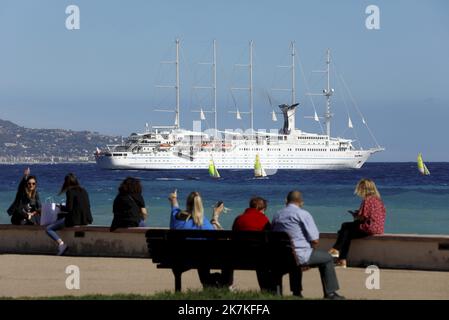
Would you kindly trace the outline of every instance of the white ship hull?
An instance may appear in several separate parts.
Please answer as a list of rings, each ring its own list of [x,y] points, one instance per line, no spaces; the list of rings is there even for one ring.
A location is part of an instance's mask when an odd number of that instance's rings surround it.
[[[173,170],[194,169],[207,170],[212,159],[217,169],[254,169],[256,156],[260,161],[261,167],[268,171],[283,169],[325,169],[329,170],[344,169],[360,169],[372,153],[384,150],[377,144],[377,148],[367,150],[355,149],[352,144],[353,140],[332,137],[330,128],[332,115],[330,99],[334,91],[330,86],[330,52],[328,49],[326,64],[327,86],[320,95],[326,98],[326,111],[323,117],[327,132],[321,134],[307,133],[296,128],[295,119],[297,106],[295,95],[295,48],[292,42],[292,105],[282,104],[278,106],[284,117],[283,127],[275,133],[261,130],[255,131],[253,123],[252,42],[250,42],[250,82],[248,88],[233,88],[249,90],[250,98],[250,122],[250,131],[242,134],[241,130],[220,132],[217,128],[216,89],[214,93],[215,132],[212,136],[200,130],[192,131],[180,129],[179,106],[179,40],[176,40],[176,85],[171,87],[176,89],[175,125],[171,127],[154,127],[142,134],[132,134],[126,142],[120,145],[108,146],[107,150],[97,150],[96,160],[99,167],[105,169],[130,170]],[[215,42],[213,69],[215,75]],[[201,119],[205,120],[203,109],[201,109]],[[241,119],[239,110],[236,111],[237,119]],[[353,128],[350,117],[348,127]],[[215,80],[210,89],[216,88]],[[315,111],[315,120],[320,121]]]
[[[253,169],[256,154],[259,154],[263,168],[267,170],[290,169],[326,169],[330,170],[345,169],[360,169],[372,153],[378,151],[373,149],[371,150],[357,150],[341,152],[342,151],[332,152],[328,151],[312,152],[294,152],[290,151],[284,153],[280,152],[257,151],[244,153],[234,152],[199,152],[192,157],[180,156],[175,152],[142,153],[138,154],[129,153],[123,153],[115,156],[113,152],[110,156],[101,155],[96,158],[99,167],[105,169],[128,170],[132,169],[136,170],[166,170],[201,169],[206,170],[209,165],[209,160],[213,157],[216,169]]]

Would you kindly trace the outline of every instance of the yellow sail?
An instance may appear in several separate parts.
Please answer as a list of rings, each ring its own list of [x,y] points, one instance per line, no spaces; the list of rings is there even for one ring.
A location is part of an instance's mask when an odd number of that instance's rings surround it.
[[[266,177],[267,175],[261,164],[259,155],[257,153],[254,166],[254,176],[257,177]]]
[[[419,172],[423,175],[430,175],[430,172],[423,161],[421,152],[420,154],[419,152],[417,160],[417,165]]]
[[[220,175],[217,169],[214,164],[213,160],[211,158],[209,165],[209,175],[214,178],[220,178]]]

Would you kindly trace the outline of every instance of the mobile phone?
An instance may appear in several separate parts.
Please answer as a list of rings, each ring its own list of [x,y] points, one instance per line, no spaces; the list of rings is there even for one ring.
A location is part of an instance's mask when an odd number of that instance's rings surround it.
[[[221,206],[224,202],[220,200],[221,201],[219,201],[215,204],[215,208],[217,208]]]

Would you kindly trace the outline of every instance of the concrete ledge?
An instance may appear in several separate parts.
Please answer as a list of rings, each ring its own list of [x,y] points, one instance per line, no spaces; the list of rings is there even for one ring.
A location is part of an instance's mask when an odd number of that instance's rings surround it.
[[[57,232],[69,247],[67,255],[72,256],[115,257],[143,258],[148,257],[148,253],[145,236],[145,232],[151,228],[141,228],[119,229],[113,232],[109,232],[109,227],[99,226],[81,226],[79,227],[65,228]],[[0,225],[0,254],[55,254],[57,250],[55,243],[45,232],[45,227],[35,226],[26,226]]]
[[[449,236],[432,235],[385,234],[353,241],[348,259],[349,266],[360,267],[371,265],[376,265],[381,268],[444,271],[449,271]],[[144,258],[148,257],[145,235],[146,231],[153,228],[141,228],[119,229],[114,232],[109,232],[109,227],[101,226],[92,226],[67,228],[57,232],[70,248],[67,255],[72,256]],[[46,235],[44,227],[31,226],[0,225],[0,254],[56,254],[56,244]],[[336,233],[321,233],[320,249],[327,250],[331,248],[336,238]]]
[[[348,261],[348,265],[354,267],[365,267],[369,265],[375,265],[381,268],[404,269],[442,271],[449,271],[449,236],[435,235],[386,234],[382,234],[352,241]],[[320,235],[320,249],[328,250],[335,242],[337,235],[330,233],[325,233]]]

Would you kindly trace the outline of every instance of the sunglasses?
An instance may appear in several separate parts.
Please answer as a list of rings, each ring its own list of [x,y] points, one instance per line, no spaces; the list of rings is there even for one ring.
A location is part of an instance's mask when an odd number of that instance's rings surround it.
[[[29,185],[36,185],[36,183],[26,183]]]

